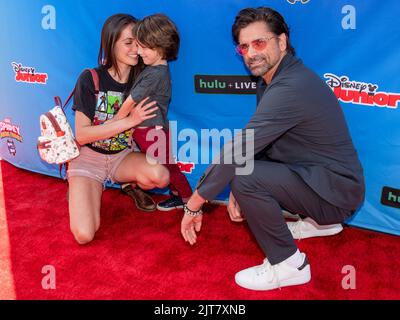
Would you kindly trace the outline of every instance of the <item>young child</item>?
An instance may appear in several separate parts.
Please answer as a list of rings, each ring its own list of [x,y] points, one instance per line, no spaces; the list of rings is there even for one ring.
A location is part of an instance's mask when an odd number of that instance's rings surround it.
[[[170,198],[157,204],[157,210],[168,211],[177,208],[182,208],[192,194],[192,190],[186,178],[179,168],[177,164],[170,158],[169,133],[168,129],[169,125],[167,116],[169,103],[171,98],[171,81],[168,61],[177,58],[180,40],[177,29],[173,22],[166,16],[161,14],[154,14],[143,19],[135,25],[134,30],[138,46],[138,52],[146,66],[134,83],[129,96],[122,105],[113,121],[126,117],[135,105],[144,98],[150,97],[150,101],[157,101],[158,108],[156,117],[145,121],[133,131],[133,138],[142,152],[146,152],[155,141],[145,139],[147,134],[151,130],[163,130],[166,138],[165,155],[166,163],[164,164],[168,169],[170,173],[170,189],[172,193]]]

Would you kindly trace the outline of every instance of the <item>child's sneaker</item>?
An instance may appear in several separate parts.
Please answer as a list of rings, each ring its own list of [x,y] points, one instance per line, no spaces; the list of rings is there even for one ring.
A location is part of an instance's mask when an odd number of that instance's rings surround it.
[[[181,197],[174,195],[173,195],[168,199],[158,203],[157,205],[157,209],[161,211],[168,211],[176,209],[183,209],[184,202],[183,202]]]

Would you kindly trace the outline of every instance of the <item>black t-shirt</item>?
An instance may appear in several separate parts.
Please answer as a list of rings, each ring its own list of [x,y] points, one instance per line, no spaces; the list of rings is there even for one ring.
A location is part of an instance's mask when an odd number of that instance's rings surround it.
[[[106,69],[101,67],[95,69],[98,75],[99,81],[99,91],[96,99],[95,87],[92,76],[89,70],[83,71],[77,81],[75,89],[74,101],[72,109],[84,113],[91,121],[93,125],[101,125],[106,121],[112,119],[123,103],[123,93],[126,88],[126,84],[120,83],[113,79]],[[127,130],[108,139],[100,140],[94,142],[86,145],[95,151],[105,154],[114,154],[130,147],[131,130]]]

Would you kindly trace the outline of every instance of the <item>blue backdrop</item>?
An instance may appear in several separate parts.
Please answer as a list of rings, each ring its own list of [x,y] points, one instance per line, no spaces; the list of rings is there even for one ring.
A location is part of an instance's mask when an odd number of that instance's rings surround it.
[[[231,34],[231,26],[238,11],[244,7],[268,5],[282,13],[291,28],[292,41],[299,57],[332,87],[341,103],[355,144],[364,167],[367,186],[365,203],[348,224],[396,234],[400,234],[400,172],[398,162],[400,147],[399,105],[400,97],[400,23],[400,7],[397,0],[301,0],[258,1],[254,0],[126,0],[110,1],[88,0],[34,0],[2,0],[0,15],[0,90],[2,97],[0,101],[0,157],[17,166],[44,174],[58,176],[58,168],[40,161],[35,145],[39,134],[39,115],[53,107],[53,96],[59,95],[65,100],[82,69],[96,65],[101,27],[108,15],[122,12],[131,14],[138,18],[158,12],[165,13],[177,24],[181,35],[181,47],[178,59],[170,64],[173,82],[173,97],[168,118],[177,121],[177,131],[190,127],[199,137],[198,142],[183,136],[178,143],[178,151],[192,144],[201,143],[201,129],[243,128],[255,109],[255,94],[244,94],[251,83],[243,77],[224,78],[219,76],[244,76],[248,75],[240,57],[235,54]],[[190,183],[193,187],[208,165],[202,164],[181,163]],[[214,94],[212,88],[216,84],[223,93]],[[68,117],[73,121],[73,113],[69,108]],[[226,190],[218,199],[227,199]]]

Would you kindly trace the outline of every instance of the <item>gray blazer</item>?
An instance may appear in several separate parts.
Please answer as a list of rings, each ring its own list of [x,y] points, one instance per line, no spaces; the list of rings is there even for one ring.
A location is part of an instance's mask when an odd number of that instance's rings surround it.
[[[343,113],[336,97],[330,88],[312,71],[303,65],[302,61],[287,53],[282,60],[270,84],[267,87],[261,77],[258,87],[258,103],[256,111],[244,129],[254,129],[254,153],[259,161],[273,161],[283,163],[300,176],[317,194],[330,203],[341,208],[353,210],[357,209],[364,199],[365,188],[362,168],[348,130]],[[211,164],[201,178],[197,186],[198,193],[207,200],[213,200],[235,176],[237,164],[223,164],[223,155],[219,164]],[[228,143],[223,149],[229,148]]]

